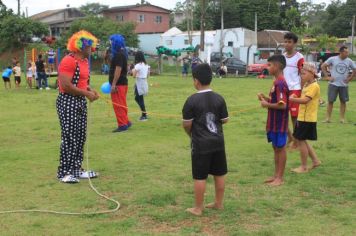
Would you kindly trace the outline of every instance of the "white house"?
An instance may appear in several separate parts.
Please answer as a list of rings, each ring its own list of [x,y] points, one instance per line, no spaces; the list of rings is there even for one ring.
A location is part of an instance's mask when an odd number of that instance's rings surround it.
[[[247,63],[247,57],[249,61],[248,64],[254,63],[254,54],[257,50],[257,43],[256,36],[255,32],[244,28],[234,28],[230,29],[225,29],[222,34],[223,38],[223,53],[230,53],[234,56]],[[173,27],[161,35],[160,46],[164,46],[171,49],[178,49],[185,48],[189,46],[189,39],[188,32],[183,32],[177,28]],[[221,30],[215,30],[211,31],[205,31],[205,51],[200,56],[204,61],[209,61],[209,56],[207,55],[213,52],[219,52],[220,48]],[[200,44],[200,31],[192,31],[192,46],[194,47]],[[249,51],[249,59],[247,54]]]

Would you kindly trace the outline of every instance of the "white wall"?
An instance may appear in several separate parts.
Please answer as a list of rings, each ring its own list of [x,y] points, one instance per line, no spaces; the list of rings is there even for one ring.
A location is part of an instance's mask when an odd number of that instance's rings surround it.
[[[156,54],[156,47],[158,47],[160,43],[160,38],[161,34],[138,34],[139,41],[139,49],[148,54]]]

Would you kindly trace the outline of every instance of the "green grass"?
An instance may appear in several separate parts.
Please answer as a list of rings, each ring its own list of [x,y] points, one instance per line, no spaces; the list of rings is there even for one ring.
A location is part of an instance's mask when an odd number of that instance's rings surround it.
[[[356,92],[352,84],[350,90],[351,101],[347,115],[350,124],[337,124],[338,102],[335,108],[334,123],[318,125],[319,140],[313,144],[323,164],[319,169],[305,175],[297,175],[286,172],[286,184],[279,188],[268,188],[261,183],[273,171],[271,146],[266,143],[265,132],[266,111],[259,108],[255,93],[262,91],[268,93],[272,80],[242,79],[232,78],[214,81],[212,87],[226,98],[232,121],[224,127],[229,170],[226,187],[225,210],[220,212],[207,210],[201,218],[192,217],[183,211],[193,205],[193,198],[189,142],[181,127],[179,116],[185,99],[194,92],[191,80],[166,76],[151,78],[150,94],[146,99],[148,110],[152,112],[149,121],[144,123],[135,122],[139,116],[133,95],[131,78],[128,100],[133,127],[129,132],[121,134],[110,133],[116,124],[112,109],[104,102],[99,100],[91,105],[90,113],[93,120],[89,123],[90,166],[101,173],[101,177],[93,181],[99,190],[121,202],[122,208],[118,213],[98,216],[63,216],[33,213],[0,215],[0,235],[212,235],[355,235],[356,209],[356,145],[355,127],[350,121],[356,121]],[[76,185],[59,184],[55,177],[58,161],[60,133],[55,107],[56,91],[39,91],[22,89],[9,91],[0,90],[0,181],[0,210],[19,209],[43,209],[67,211],[86,211],[112,209],[114,205],[97,197],[89,188],[85,180]],[[299,164],[299,154],[294,152],[288,154],[287,170]],[[214,196],[212,181],[210,178],[205,201],[211,201]],[[95,75],[92,80],[94,87],[99,88],[105,77]],[[325,107],[320,107],[319,120],[324,119]],[[321,82],[322,94],[326,94],[326,83]]]

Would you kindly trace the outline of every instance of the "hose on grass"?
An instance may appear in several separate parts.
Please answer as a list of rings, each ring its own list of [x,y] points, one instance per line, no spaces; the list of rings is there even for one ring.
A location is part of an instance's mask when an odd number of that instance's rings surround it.
[[[85,215],[91,215],[108,214],[113,213],[119,210],[121,205],[120,206],[120,202],[112,198],[105,195],[99,191],[97,189],[93,184],[90,178],[88,176],[88,182],[91,190],[95,192],[99,197],[103,198],[108,201],[113,203],[117,206],[113,209],[96,211],[88,212],[74,212],[58,211],[43,209],[37,209],[25,210],[27,209],[12,210],[0,211],[0,214],[27,213],[43,213],[61,215],[72,215],[76,216]],[[91,105],[89,102],[88,109],[88,123],[87,130],[86,157],[86,167],[88,171],[89,169],[89,157],[90,157],[89,153],[90,147],[89,149],[90,132],[89,132],[92,120],[91,109]]]

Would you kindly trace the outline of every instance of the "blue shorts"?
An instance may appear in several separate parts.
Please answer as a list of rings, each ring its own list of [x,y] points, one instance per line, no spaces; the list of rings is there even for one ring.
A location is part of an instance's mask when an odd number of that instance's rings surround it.
[[[54,58],[49,58],[48,61],[49,64],[54,64],[55,61]]]
[[[283,132],[273,132],[271,131],[267,133],[267,138],[269,143],[272,142],[273,146],[278,148],[282,148],[286,145],[287,141],[287,132],[281,133]]]

